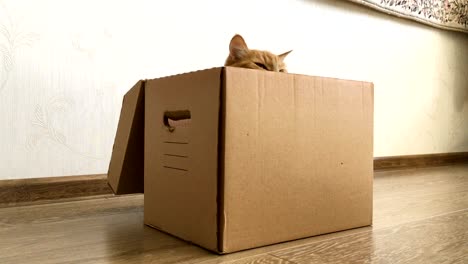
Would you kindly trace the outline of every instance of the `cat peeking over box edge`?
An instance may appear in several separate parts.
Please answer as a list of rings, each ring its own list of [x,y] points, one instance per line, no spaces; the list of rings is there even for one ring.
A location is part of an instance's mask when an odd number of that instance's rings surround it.
[[[284,62],[285,57],[293,50],[286,52],[279,55],[276,55],[268,51],[263,51],[259,50],[249,49],[245,41],[241,35],[235,34],[232,38],[230,42],[229,49],[229,55],[226,60],[224,66],[228,66],[245,68],[287,73],[286,65]]]

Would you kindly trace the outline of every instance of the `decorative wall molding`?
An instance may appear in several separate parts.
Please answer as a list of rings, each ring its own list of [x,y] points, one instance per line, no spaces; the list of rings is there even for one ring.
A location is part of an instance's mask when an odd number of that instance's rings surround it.
[[[435,27],[443,29],[468,33],[468,0],[347,0],[349,1],[363,5],[394,16],[412,20]]]

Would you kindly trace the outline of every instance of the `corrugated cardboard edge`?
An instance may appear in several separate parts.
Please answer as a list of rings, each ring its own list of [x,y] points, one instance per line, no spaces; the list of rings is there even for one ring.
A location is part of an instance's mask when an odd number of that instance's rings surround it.
[[[190,74],[195,73],[212,70],[221,69],[221,71],[224,71],[226,67],[211,67],[209,68],[205,68],[203,69],[190,71],[181,73],[175,74],[159,77],[152,79],[146,79],[149,80],[157,80],[171,78],[175,78],[182,75]]]
[[[143,167],[144,163],[143,155],[144,139],[143,135],[144,131],[144,96],[145,80],[140,80],[124,95],[119,121],[114,142],[111,158],[108,169],[108,184],[115,194],[143,193],[144,189]]]
[[[201,246],[198,244],[186,239],[184,239],[180,237],[170,233],[155,225],[145,223],[145,225],[156,230],[169,236],[185,242],[193,246],[198,247],[204,250],[214,253],[214,254],[223,255],[230,252],[222,252],[205,247]]]
[[[371,108],[372,114],[371,112],[372,118],[372,134],[371,132],[372,138],[371,142],[372,146],[372,156],[373,158],[374,156],[374,150],[375,130],[375,120],[374,122],[375,116],[375,111],[374,107],[375,103],[374,90],[374,83],[372,82],[367,82],[368,83],[370,84],[371,92]],[[374,191],[373,187],[374,181],[374,172],[373,168],[374,160],[372,157],[372,169],[371,186],[371,207],[370,205],[371,210],[370,211],[369,222],[368,226],[373,226],[373,207]],[[362,83],[366,83],[366,82],[362,82]]]
[[[225,151],[224,147],[225,133],[225,90],[226,86],[225,75],[225,70],[224,66],[221,71],[220,84],[220,105],[219,114],[218,147],[218,180],[217,178],[218,186],[217,190],[218,214],[218,232],[217,236],[218,242],[218,254],[224,254],[224,239],[226,223],[225,224],[226,218],[224,208],[224,155]]]

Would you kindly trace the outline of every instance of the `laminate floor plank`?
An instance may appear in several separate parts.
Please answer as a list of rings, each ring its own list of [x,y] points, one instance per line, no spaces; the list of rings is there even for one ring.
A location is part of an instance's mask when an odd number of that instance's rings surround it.
[[[374,186],[374,199],[373,228],[379,228],[386,227],[411,221],[420,220],[436,215],[443,214],[468,208],[468,165],[413,169],[394,171],[383,171],[375,173]]]
[[[299,246],[275,252],[272,255],[298,263],[332,263],[336,264],[345,263],[420,263],[468,263],[468,209],[461,211],[400,225],[338,238],[322,242]]]
[[[124,196],[107,197],[89,200],[72,201],[60,203],[45,204],[25,206],[0,208],[0,231],[6,228],[14,226],[34,224],[35,223],[59,222],[71,219],[83,219],[89,217],[94,217],[100,215],[108,215],[122,213],[128,213],[143,212],[143,195],[128,195]]]
[[[131,195],[68,201],[58,203],[0,208],[0,264],[45,263],[176,263],[211,264],[226,263],[241,264],[264,263],[468,263],[468,165],[453,166],[395,171],[380,171],[376,173],[374,183],[374,226],[355,229],[287,242],[225,255],[218,255],[151,228],[143,225],[143,195]]]

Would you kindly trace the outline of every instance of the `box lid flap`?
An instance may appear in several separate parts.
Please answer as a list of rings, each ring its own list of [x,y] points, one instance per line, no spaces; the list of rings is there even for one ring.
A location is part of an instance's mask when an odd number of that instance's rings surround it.
[[[108,183],[115,194],[143,193],[144,189],[144,96],[144,91],[145,81],[138,81],[124,96],[118,125],[115,138],[110,162],[108,172]]]

